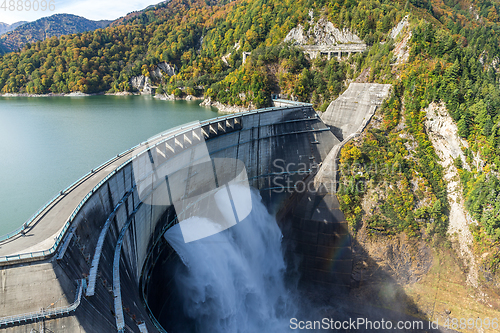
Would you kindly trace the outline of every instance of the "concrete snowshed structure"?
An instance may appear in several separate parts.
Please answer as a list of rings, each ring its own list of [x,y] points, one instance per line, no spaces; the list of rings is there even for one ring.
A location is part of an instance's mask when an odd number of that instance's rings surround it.
[[[152,205],[159,192],[151,191],[150,195],[138,194],[138,185],[134,177],[133,162],[151,158],[152,153],[161,155],[166,160],[173,157],[187,146],[196,145],[204,139],[211,158],[231,158],[241,160],[246,168],[250,185],[259,190],[263,201],[271,212],[277,213],[285,237],[301,245],[293,248],[292,252],[308,256],[304,267],[317,274],[307,277],[327,284],[350,285],[350,245],[343,215],[338,209],[338,203],[331,192],[323,201],[316,193],[312,204],[309,197],[292,186],[283,188],[280,184],[286,179],[286,184],[310,183],[332,149],[341,143],[308,104],[298,103],[291,107],[272,108],[221,117],[171,130],[118,156],[97,168],[64,191],[44,208],[17,233],[0,242],[0,329],[7,332],[165,332],[154,316],[163,296],[167,291],[165,281],[153,274],[158,259],[167,247],[162,234],[176,221],[176,211],[170,204]],[[326,252],[341,251],[335,270],[328,271],[323,268]],[[187,187],[196,185],[188,182],[196,176],[191,174],[185,179],[172,179]],[[318,203],[327,215],[312,219],[318,210]],[[276,165],[278,159],[289,166],[285,172]],[[293,222],[288,222],[291,216],[300,216]],[[169,186],[167,179],[162,186]]]

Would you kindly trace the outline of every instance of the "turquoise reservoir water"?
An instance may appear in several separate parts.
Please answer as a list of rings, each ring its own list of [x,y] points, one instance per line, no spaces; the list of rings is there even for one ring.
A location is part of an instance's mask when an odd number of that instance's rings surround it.
[[[188,122],[216,117],[220,115],[215,109],[200,107],[198,101],[161,101],[148,96],[92,96],[87,97],[14,98],[0,97],[0,236],[18,227],[56,194],[92,169],[116,155],[165,130]]]

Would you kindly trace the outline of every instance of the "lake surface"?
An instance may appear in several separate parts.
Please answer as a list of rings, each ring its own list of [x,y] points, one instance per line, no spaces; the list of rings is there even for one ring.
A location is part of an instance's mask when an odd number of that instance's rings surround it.
[[[94,168],[116,155],[165,130],[191,121],[204,120],[222,115],[214,109],[199,106],[200,101],[161,101],[148,96],[92,96],[90,97],[50,97],[46,98],[0,97],[0,236],[17,228],[42,206],[60,191]]]

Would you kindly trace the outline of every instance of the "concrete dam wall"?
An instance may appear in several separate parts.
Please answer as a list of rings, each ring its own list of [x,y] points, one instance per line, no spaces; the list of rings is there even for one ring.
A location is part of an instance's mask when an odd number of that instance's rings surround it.
[[[196,188],[206,186],[197,184],[196,171],[174,172],[166,178],[137,177],[137,169],[153,161],[191,161],[197,156],[182,154],[189,147],[205,143],[211,159],[226,158],[242,161],[246,169],[249,185],[259,190],[264,203],[271,212],[286,211],[294,192],[298,198],[295,184],[308,181],[331,150],[339,141],[317,115],[310,105],[301,104],[293,107],[273,108],[222,117],[198,124],[190,124],[156,137],[100,167],[65,191],[20,233],[0,243],[0,329],[9,332],[115,332],[159,332],[164,331],[151,314],[150,304],[155,302],[152,297],[161,282],[152,278],[153,267],[166,247],[162,235],[176,220],[179,213],[172,204],[177,188],[184,188],[186,193],[196,192]],[[66,216],[58,221],[57,216]]]
[[[282,226],[291,262],[296,261],[300,271],[302,281],[316,286],[321,285],[338,293],[346,292],[352,285],[352,241],[348,226],[336,195],[338,183],[338,156],[343,146],[352,139],[360,135],[369,123],[377,108],[389,94],[391,84],[374,84],[352,83],[344,93],[331,103],[321,117],[340,142],[333,147],[315,174],[308,192],[301,196],[296,196],[291,199],[291,208],[286,213]]]

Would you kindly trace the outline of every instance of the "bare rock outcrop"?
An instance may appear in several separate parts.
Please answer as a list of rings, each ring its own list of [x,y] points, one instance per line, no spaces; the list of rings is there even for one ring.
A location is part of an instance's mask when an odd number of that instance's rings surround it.
[[[403,64],[407,62],[409,57],[410,51],[408,44],[410,40],[412,35],[411,31],[409,31],[395,46],[393,53],[396,57],[397,59],[395,63],[396,65]]]
[[[291,42],[295,45],[317,45],[321,46],[342,44],[359,43],[364,43],[358,36],[346,29],[340,30],[332,25],[333,24],[324,18],[320,18],[316,24],[312,24],[308,31],[305,31],[303,26],[300,24],[288,33],[284,40],[286,42]]]
[[[410,48],[409,47],[409,40],[411,39],[412,33],[409,29],[404,29],[409,26],[408,15],[407,15],[392,29],[389,35],[392,39],[396,40],[398,38],[397,42],[393,51],[393,54],[397,57],[395,64],[397,65],[406,63],[408,61]],[[397,37],[403,32],[402,38]]]
[[[478,288],[478,266],[475,258],[470,248],[473,241],[473,237],[469,228],[470,223],[473,223],[465,209],[461,186],[457,169],[454,164],[454,159],[459,157],[462,161],[463,165],[467,166],[466,159],[462,151],[462,147],[467,147],[467,143],[459,137],[457,127],[448,113],[445,106],[431,103],[426,110],[427,114],[427,119],[424,124],[428,132],[429,137],[440,159],[440,163],[444,169],[444,178],[447,184],[447,194],[450,207],[448,233],[451,237],[457,236],[458,246],[457,250],[469,268],[467,282],[474,287]]]
[[[153,78],[156,79],[160,80],[165,76],[171,77],[171,76],[175,75],[175,71],[174,67],[169,64],[165,62],[161,63],[159,63],[155,69],[150,73]]]
[[[408,17],[408,15],[407,15],[392,29],[389,36],[393,39],[396,39],[397,37],[403,29],[407,26],[409,26]]]

